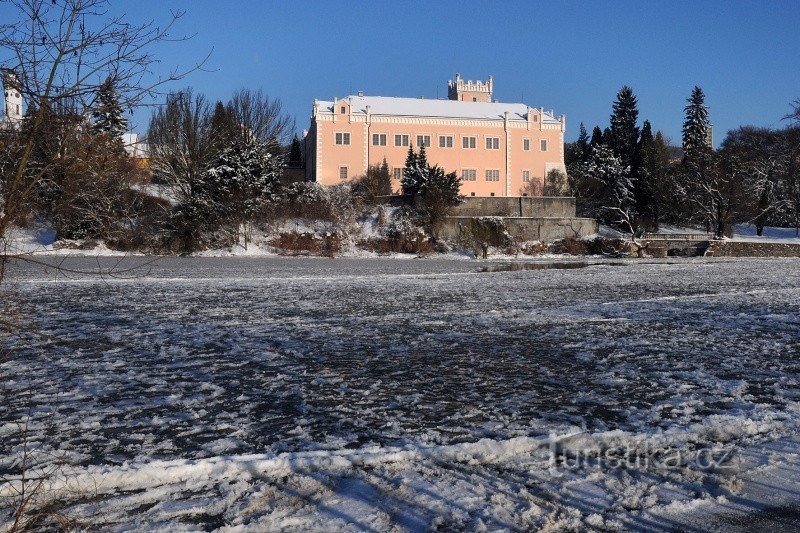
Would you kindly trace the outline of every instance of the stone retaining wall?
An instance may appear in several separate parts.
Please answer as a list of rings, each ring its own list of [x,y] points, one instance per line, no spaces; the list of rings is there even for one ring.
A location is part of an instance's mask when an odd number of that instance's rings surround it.
[[[720,257],[800,257],[800,244],[767,243],[761,242],[721,241],[712,241],[706,253],[707,256]]]
[[[586,218],[562,217],[507,217],[502,219],[502,223],[511,238],[518,242],[531,241],[539,241],[547,243],[564,238],[581,238],[597,233],[598,225],[596,219]],[[454,216],[456,217],[447,217],[439,231],[438,237],[452,242],[460,242],[474,240],[471,232],[473,218],[481,218],[479,217]]]
[[[549,218],[568,218],[575,217],[575,197],[466,197],[464,201],[453,210],[452,216],[485,216]]]

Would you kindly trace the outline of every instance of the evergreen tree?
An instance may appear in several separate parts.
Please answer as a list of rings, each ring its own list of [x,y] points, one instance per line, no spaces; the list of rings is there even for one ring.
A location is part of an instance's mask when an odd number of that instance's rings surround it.
[[[608,147],[613,149],[613,134],[610,128],[606,127],[602,133],[602,144]]]
[[[603,133],[600,127],[596,125],[593,129],[593,131],[590,142],[590,149],[604,143],[603,142]],[[586,160],[591,156],[591,150],[590,150]]]
[[[413,145],[410,144],[401,181],[402,194],[413,197],[417,195],[422,184],[423,178],[417,155],[413,149]]]
[[[217,101],[211,117],[209,133],[210,137],[210,147],[213,153],[209,154],[212,158],[226,149],[233,145],[237,135],[235,121],[228,109],[221,101]]]
[[[291,146],[289,153],[288,164],[289,168],[302,168],[302,152],[300,142],[296,134],[295,133]]]
[[[622,86],[612,107],[613,111],[610,119],[611,145],[624,167],[633,165],[639,137],[639,129],[637,125],[638,115],[637,100],[630,86]]]
[[[685,111],[685,119],[683,125],[683,146],[685,157],[691,158],[698,154],[709,151],[707,141],[710,128],[710,124],[708,116],[708,109],[705,104],[705,97],[703,91],[699,86],[695,86],[690,97],[687,100],[687,104],[684,109]]]
[[[426,224],[429,228],[433,232],[453,206],[458,205],[462,200],[460,193],[461,182],[455,172],[447,173],[438,166],[425,168],[426,179],[421,185],[419,191],[420,202],[418,208],[421,214],[426,220]]]
[[[577,140],[576,145],[578,149],[578,154],[581,161],[585,161],[588,159],[590,147],[590,140],[584,125],[581,121],[579,128],[579,135]]]
[[[243,141],[239,140],[219,154],[204,173],[202,183],[206,200],[206,208],[210,216],[240,224],[249,221],[264,203],[279,199],[280,181],[284,165],[282,159],[272,154],[267,143],[255,140]]]
[[[426,169],[430,167],[429,166],[427,160],[425,147],[423,143],[419,148],[419,152],[416,157],[416,162],[418,167],[422,169]]]
[[[91,114],[93,121],[92,130],[96,133],[106,133],[110,134],[112,138],[121,140],[128,126],[128,121],[124,116],[114,84],[113,79],[109,78],[99,87]]]
[[[623,229],[632,233],[635,229],[635,204],[633,184],[630,175],[630,168],[623,165],[620,160],[609,146],[600,145],[592,148],[592,155],[586,171],[589,176],[600,184],[599,193],[601,197],[593,199],[600,215],[609,223],[623,227]]]
[[[636,189],[635,196],[637,210],[642,217],[646,219],[648,225],[657,227],[654,204],[657,200],[654,185],[652,181],[654,177],[655,155],[655,143],[650,122],[645,120],[643,124],[633,163]]]

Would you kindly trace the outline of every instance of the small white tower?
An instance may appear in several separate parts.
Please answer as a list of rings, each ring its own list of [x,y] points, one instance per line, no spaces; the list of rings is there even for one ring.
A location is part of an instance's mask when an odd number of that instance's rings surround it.
[[[3,80],[4,98],[4,120],[13,126],[21,122],[23,115],[23,101],[16,75],[10,71],[5,71],[2,76]]]

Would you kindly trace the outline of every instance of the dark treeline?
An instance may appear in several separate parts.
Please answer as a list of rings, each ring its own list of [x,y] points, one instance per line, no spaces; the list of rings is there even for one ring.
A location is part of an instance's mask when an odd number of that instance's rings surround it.
[[[609,127],[594,126],[590,136],[582,123],[577,141],[564,147],[570,185],[583,212],[632,235],[658,230],[660,224],[698,224],[719,237],[728,233],[735,223],[754,223],[760,236],[765,226],[771,225],[798,228],[800,222],[800,102],[796,102],[784,128],[774,129],[747,126],[728,132],[719,149],[711,147],[711,125],[703,91],[696,86],[687,100],[681,147],[674,147],[661,131],[654,131],[648,119],[639,126],[638,102],[631,88],[624,86],[613,104]]]

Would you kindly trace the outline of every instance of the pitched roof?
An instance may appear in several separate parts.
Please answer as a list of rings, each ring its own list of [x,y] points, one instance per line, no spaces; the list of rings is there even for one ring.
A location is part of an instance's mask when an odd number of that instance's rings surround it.
[[[352,114],[366,114],[366,105],[370,106],[371,115],[412,116],[479,119],[503,119],[505,111],[509,112],[509,120],[522,120],[527,121],[528,105],[519,103],[474,102],[467,101],[371,96],[357,96],[351,95],[342,99],[349,101]],[[333,101],[317,101],[317,110],[324,112],[334,113]],[[559,123],[560,121],[551,112],[542,112],[542,119],[543,123]]]

